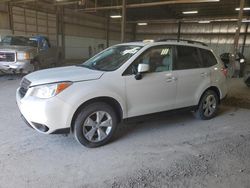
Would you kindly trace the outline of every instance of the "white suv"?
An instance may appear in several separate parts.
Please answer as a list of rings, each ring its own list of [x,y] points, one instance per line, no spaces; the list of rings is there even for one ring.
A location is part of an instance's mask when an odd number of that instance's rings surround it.
[[[179,41],[168,40],[159,42],[141,42],[120,44],[108,48],[82,64],[75,66],[56,68],[34,72],[24,77],[21,82],[16,94],[17,103],[24,119],[30,126],[39,132],[47,134],[58,133],[73,132],[77,140],[82,144],[88,147],[95,147],[103,145],[109,141],[114,134],[119,122],[127,118],[165,111],[183,108],[187,108],[194,111],[195,116],[201,119],[210,119],[214,117],[217,111],[220,100],[224,98],[227,93],[226,80],[226,71],[223,64],[219,58],[214,55],[213,51],[204,45],[189,41]]]

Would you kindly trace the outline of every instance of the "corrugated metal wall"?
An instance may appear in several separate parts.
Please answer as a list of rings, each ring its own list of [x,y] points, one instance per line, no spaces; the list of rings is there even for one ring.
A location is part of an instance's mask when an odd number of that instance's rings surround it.
[[[106,18],[104,17],[91,15],[73,11],[74,10],[64,9],[63,27],[65,39],[65,59],[84,59],[95,54],[104,48],[106,48]],[[47,13],[46,10],[42,10],[36,11],[31,9],[19,7],[16,6],[12,7],[12,12],[11,16],[9,17],[7,4],[0,4],[0,39],[5,36],[13,34],[16,35],[30,36],[35,35],[43,35],[48,36],[52,44],[55,45],[57,44],[57,34],[59,39],[58,44],[62,46],[61,36],[62,32],[56,29],[60,29],[60,23],[58,27],[56,13]],[[119,23],[110,23],[109,27],[110,29],[109,40],[109,44],[112,45],[116,44],[120,42],[120,27],[121,27]],[[130,33],[131,29],[128,25],[127,33],[128,31],[127,37],[129,38],[132,37]],[[13,24],[13,31],[11,27],[9,20],[10,17]]]
[[[88,58],[89,56],[94,54],[106,47],[106,18],[104,17],[91,15],[73,11],[65,8],[64,15],[65,53],[67,59],[77,59]],[[54,44],[56,43],[57,28],[56,15],[47,13],[46,10],[36,11],[29,9],[25,9],[18,7],[13,7],[13,32],[10,28],[8,10],[6,5],[0,4],[0,37],[13,33],[19,35],[31,35],[40,34],[47,35]],[[181,38],[202,41],[208,43],[214,49],[217,54],[230,51],[232,49],[236,24],[231,22],[213,22],[209,24],[187,23],[182,23],[181,30]],[[136,26],[136,40],[148,39],[177,38],[178,24],[165,24],[150,24],[146,26]],[[113,23],[111,22],[115,20],[111,20],[109,27],[110,27],[110,45],[116,44],[120,42],[120,33],[121,26],[119,22]],[[245,54],[250,60],[250,28],[249,26],[247,39],[246,43]],[[131,41],[133,37],[132,34],[132,28],[130,24],[127,24],[126,39],[127,41]],[[241,31],[240,44],[242,44],[244,32],[245,32],[245,24],[243,24]],[[62,45],[62,41],[58,40],[60,46]],[[59,40],[61,36],[59,35]]]
[[[0,41],[1,39],[1,38],[12,33],[10,29],[9,21],[9,17],[8,10],[7,6],[3,4],[0,4]]]
[[[103,17],[86,14],[73,12],[72,10],[65,10],[64,22],[65,24],[65,39],[66,53],[66,57],[70,59],[74,59],[87,58],[94,54],[95,54],[105,48],[106,48],[106,38],[107,18]],[[109,27],[110,31],[109,38],[109,44],[112,45],[116,44],[120,42],[120,24],[114,23],[110,23]],[[132,28],[128,26],[127,31],[127,38],[129,39],[132,37],[130,33]]]
[[[218,54],[222,54],[221,53],[230,51],[232,49],[233,45],[236,23],[228,22],[217,22],[215,23],[204,24],[192,23],[182,23],[181,28],[181,38],[186,39],[195,40],[204,42],[210,45],[214,50]],[[137,33],[136,37],[138,40],[147,39],[177,38],[178,28],[178,24],[150,24],[146,26],[137,26]],[[248,29],[248,36],[246,42],[245,54],[250,60],[250,26]],[[241,28],[240,45],[243,43],[244,34],[246,26],[244,23]]]
[[[32,36],[37,35],[42,35],[47,36],[50,40],[51,44],[56,45],[57,43],[57,36],[56,19],[56,15],[54,14],[50,14],[45,12],[37,11],[29,9],[25,9],[20,7],[12,7],[12,11],[13,29],[13,34],[16,35]]]

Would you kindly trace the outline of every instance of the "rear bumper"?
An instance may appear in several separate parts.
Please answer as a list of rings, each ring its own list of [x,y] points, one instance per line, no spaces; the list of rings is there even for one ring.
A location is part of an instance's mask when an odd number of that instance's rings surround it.
[[[222,99],[221,97],[220,102],[222,102],[227,99],[228,95],[226,94]]]

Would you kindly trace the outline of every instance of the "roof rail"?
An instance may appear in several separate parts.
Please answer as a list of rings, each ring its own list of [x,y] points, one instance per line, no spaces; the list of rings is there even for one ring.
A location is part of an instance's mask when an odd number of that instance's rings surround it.
[[[207,44],[202,42],[190,40],[182,39],[162,39],[155,41],[158,42],[171,41],[182,42],[186,42],[192,44],[196,44],[194,43],[199,44],[205,46],[209,46]]]

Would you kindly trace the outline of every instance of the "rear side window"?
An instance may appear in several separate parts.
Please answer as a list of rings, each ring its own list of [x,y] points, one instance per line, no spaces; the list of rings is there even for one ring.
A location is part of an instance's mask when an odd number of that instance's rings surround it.
[[[200,57],[198,51],[198,49],[194,47],[184,46],[176,46],[177,51],[176,54],[176,61],[175,68],[178,70],[193,69],[202,67],[201,66],[201,62]]]
[[[213,66],[217,64],[217,61],[212,52],[208,50],[202,49],[200,49],[200,52],[201,54],[203,67],[209,67]]]

